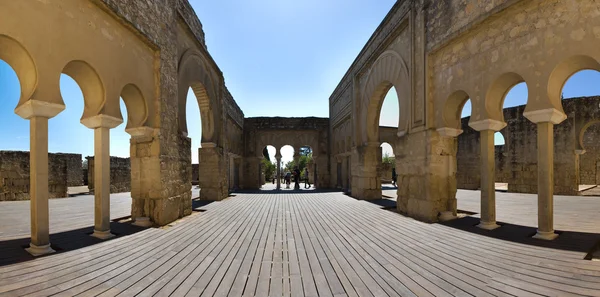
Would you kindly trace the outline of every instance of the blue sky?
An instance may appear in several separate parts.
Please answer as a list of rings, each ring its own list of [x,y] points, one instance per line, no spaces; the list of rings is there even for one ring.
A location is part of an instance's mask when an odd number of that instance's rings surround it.
[[[212,1],[204,0],[190,0],[203,25],[208,49],[224,74],[227,86],[247,117],[258,116],[328,116],[328,98],[368,39],[393,5],[396,0],[306,0],[302,1],[274,0],[237,1],[231,0]],[[62,75],[60,83],[62,96],[68,108],[49,122],[49,152],[81,153],[84,157],[93,154],[93,131],[79,123],[83,108],[82,94],[76,83],[66,75]],[[0,129],[0,150],[29,150],[29,123],[14,114],[20,91],[16,75],[8,65],[0,60],[0,126],[9,128]],[[593,72],[581,72],[569,81],[564,89],[565,97],[600,95],[600,74]],[[198,106],[192,93],[188,93],[187,114],[189,135],[192,139],[193,162],[197,162],[197,149],[200,145],[201,126]],[[111,155],[129,157],[129,135],[125,133],[123,124],[111,131]],[[384,101],[380,125],[395,126],[398,121],[398,104],[395,92],[390,92]],[[523,104],[526,99],[526,89],[518,85],[508,96],[505,107]],[[290,160],[293,152],[283,150],[283,160]],[[463,114],[470,113],[470,105],[466,105]],[[122,103],[123,116],[125,110]]]

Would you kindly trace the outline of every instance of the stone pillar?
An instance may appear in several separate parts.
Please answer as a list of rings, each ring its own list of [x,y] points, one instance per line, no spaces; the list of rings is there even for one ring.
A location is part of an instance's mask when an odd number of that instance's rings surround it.
[[[500,227],[496,223],[496,211],[495,188],[495,152],[494,139],[495,133],[505,127],[506,123],[490,119],[469,123],[469,126],[480,132],[480,174],[481,216],[480,223],[477,227],[488,230],[492,230]]]
[[[200,192],[200,200],[222,200],[228,197],[227,184],[227,173],[225,169],[223,150],[222,148],[218,147],[213,143],[202,143],[202,145],[199,149],[199,184],[201,189]]]
[[[31,236],[30,247],[25,250],[34,256],[37,256],[55,252],[51,247],[49,236],[49,207],[48,200],[49,196],[48,179],[48,120],[64,110],[65,106],[61,104],[57,104],[38,100],[29,100],[15,108],[15,113],[21,117],[30,121],[30,202]]]
[[[281,155],[276,155],[277,164],[277,168],[276,175],[277,185],[276,189],[279,190],[281,189],[281,179],[280,181],[281,173]]]
[[[370,143],[366,145],[354,148],[352,154],[352,167],[350,170],[352,176],[351,189],[351,196],[359,199],[366,200],[381,199],[381,185],[380,178],[378,174],[378,169],[381,163],[381,159],[378,159],[380,148],[379,143]]]
[[[495,189],[495,165],[494,142],[495,130],[482,130],[480,133],[480,146],[481,152],[480,156],[481,166],[481,176],[480,180],[481,184],[481,218],[480,222],[477,226],[483,229],[492,230],[500,227],[496,223],[496,212]]]
[[[115,236],[110,233],[110,139],[110,130],[123,122],[122,119],[120,119],[105,115],[99,115],[84,119],[81,122],[87,127],[94,130],[94,198],[95,200],[94,231],[91,236],[101,239],[107,239]]]
[[[554,232],[553,225],[553,207],[554,175],[553,169],[554,161],[554,138],[553,129],[555,124],[559,124],[566,119],[566,114],[560,110],[553,108],[549,108],[531,111],[526,111],[522,114],[532,122],[537,124],[537,154],[538,184],[538,229],[534,238],[546,240],[554,240],[558,235]]]
[[[54,252],[50,245],[49,236],[48,172],[48,118],[44,117],[35,116],[30,118],[30,201],[31,223],[31,240],[30,247],[26,249],[32,255],[37,256]]]
[[[538,166],[538,228],[537,233],[534,238],[549,240],[555,239],[558,235],[554,233],[553,224],[553,205],[554,175],[553,168],[554,158],[553,123],[549,122],[541,122],[537,124]]]

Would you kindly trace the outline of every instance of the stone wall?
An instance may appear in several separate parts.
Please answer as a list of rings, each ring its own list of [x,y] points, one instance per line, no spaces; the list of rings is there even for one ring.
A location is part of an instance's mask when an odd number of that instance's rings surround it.
[[[29,200],[29,188],[30,180],[29,169],[30,165],[29,156],[29,152],[23,151],[0,151],[0,201]],[[69,186],[78,186],[83,184],[82,174],[81,155],[77,154],[49,153],[48,175],[49,179],[49,198],[63,198],[68,196],[67,191]]]
[[[584,132],[584,142],[585,154],[578,156],[574,153],[577,148],[577,123],[588,123],[597,120],[596,115],[599,111],[600,97],[587,97],[585,98],[575,98],[563,100],[563,108],[569,119],[554,127],[554,164],[555,194],[577,195],[579,184],[598,184],[597,165],[600,160],[600,125],[593,125]],[[537,127],[522,115],[525,105],[504,109],[504,117],[507,125],[501,132],[505,139],[505,145],[495,145],[496,173],[496,182],[508,183],[508,191],[522,193],[537,193]],[[467,189],[476,189],[480,188],[479,133],[468,126],[470,117],[462,118],[462,128],[464,132],[458,137],[457,169],[457,182],[458,188]]]
[[[259,176],[259,165],[262,158],[262,151],[265,146],[272,145],[279,151],[283,146],[288,145],[292,146],[296,154],[301,147],[308,146],[312,147],[316,170],[317,177],[315,185],[319,188],[325,188],[332,187],[330,179],[329,156],[329,118],[305,117],[286,118],[282,117],[255,117],[255,118],[244,118],[244,159],[241,165],[240,187],[247,189],[258,189],[261,184]]]
[[[110,193],[118,193],[127,192],[131,191],[131,173],[130,158],[123,158],[111,156],[110,159]],[[93,192],[94,188],[94,157],[89,156],[85,158],[88,160],[88,187],[90,192]]]
[[[198,185],[199,177],[199,164],[192,164],[192,185]]]

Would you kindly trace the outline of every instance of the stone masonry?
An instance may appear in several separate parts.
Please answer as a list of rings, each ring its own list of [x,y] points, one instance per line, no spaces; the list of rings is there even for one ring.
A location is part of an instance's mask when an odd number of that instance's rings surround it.
[[[600,179],[598,168],[600,160],[600,146],[597,141],[600,136],[600,125],[592,125],[583,132],[583,142],[585,153],[576,155],[578,136],[581,132],[576,130],[576,122],[585,124],[596,122],[600,113],[600,97],[568,98],[563,101],[563,108],[569,119],[554,127],[554,148],[555,152],[554,163],[554,189],[556,194],[567,195],[577,195],[579,184],[596,185]],[[504,116],[507,126],[499,132],[505,137],[505,145],[495,145],[495,182],[508,183],[508,191],[520,193],[537,193],[537,145],[536,141],[537,131],[534,125],[522,115],[525,106],[519,106],[504,109]],[[479,133],[468,126],[470,117],[461,119],[463,132],[458,138],[457,167],[457,187],[463,189],[480,189]]]
[[[0,201],[29,200],[30,179],[29,170],[30,165],[29,152],[25,151],[0,151]],[[49,153],[49,198],[63,198],[68,196],[67,191],[69,186],[78,186],[83,185],[82,170],[82,159],[80,154]]]
[[[130,158],[125,158],[110,156],[110,193],[131,192],[131,177]],[[86,157],[88,161],[88,188],[90,192],[94,192],[94,157],[90,156]]]

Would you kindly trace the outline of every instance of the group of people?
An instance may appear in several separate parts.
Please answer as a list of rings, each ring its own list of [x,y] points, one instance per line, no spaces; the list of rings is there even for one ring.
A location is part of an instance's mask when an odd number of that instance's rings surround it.
[[[301,172],[298,167],[297,165],[290,173],[289,171],[282,177],[286,185],[286,188],[289,189],[292,181],[292,178],[295,182],[294,189],[300,189],[300,186]],[[309,173],[308,168],[304,168],[304,176],[305,186],[304,184],[305,189],[310,188],[311,186],[309,179]],[[273,179],[273,183],[275,183],[275,179]]]

